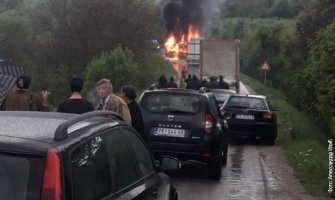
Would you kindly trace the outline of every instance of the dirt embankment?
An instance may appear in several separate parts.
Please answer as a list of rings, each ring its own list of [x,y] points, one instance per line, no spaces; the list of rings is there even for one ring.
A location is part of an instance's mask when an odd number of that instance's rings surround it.
[[[258,149],[268,173],[270,173],[270,177],[274,179],[273,181],[277,184],[274,190],[269,190],[269,194],[272,198],[270,199],[281,200],[327,200],[331,198],[328,198],[311,196],[305,192],[303,187],[299,181],[294,175],[294,171],[290,165],[289,167],[287,156],[284,150],[279,146],[261,146],[263,147]]]

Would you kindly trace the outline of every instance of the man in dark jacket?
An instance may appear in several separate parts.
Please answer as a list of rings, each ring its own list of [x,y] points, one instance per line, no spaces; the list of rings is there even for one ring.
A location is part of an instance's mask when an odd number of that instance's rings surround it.
[[[200,83],[198,77],[195,75],[193,75],[191,81],[189,81],[187,87],[185,88],[189,89],[198,90],[200,87]]]
[[[224,79],[222,75],[220,75],[219,78],[219,88],[222,89],[229,89],[229,87],[228,83],[224,81]]]
[[[8,94],[2,102],[0,110],[7,111],[48,111],[48,91],[42,91],[40,95],[30,92],[29,89],[31,79],[29,76],[23,75],[19,77],[18,78],[16,82],[17,90],[14,91],[9,93]]]
[[[126,85],[121,87],[121,97],[128,105],[132,121],[132,125],[134,129],[138,131],[142,136],[143,138],[144,134],[144,123],[142,114],[140,108],[135,99],[136,99],[136,94],[135,89],[131,86]]]
[[[158,83],[160,88],[164,88],[167,83],[168,82],[166,77],[164,73],[159,77]]]
[[[174,81],[174,77],[170,77],[170,81],[166,84],[165,84],[164,88],[178,88],[178,86]]]

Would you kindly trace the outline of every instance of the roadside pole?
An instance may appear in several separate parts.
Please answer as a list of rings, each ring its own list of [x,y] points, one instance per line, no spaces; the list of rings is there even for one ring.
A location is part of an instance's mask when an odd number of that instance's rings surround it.
[[[267,72],[271,70],[271,69],[267,61],[265,60],[261,66],[260,66],[259,70],[264,71],[264,85],[266,85],[266,78]]]

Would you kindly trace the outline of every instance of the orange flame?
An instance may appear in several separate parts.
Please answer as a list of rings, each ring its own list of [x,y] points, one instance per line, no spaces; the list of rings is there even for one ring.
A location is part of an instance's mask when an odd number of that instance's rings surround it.
[[[182,33],[180,37],[179,42],[178,40],[175,34],[176,33],[170,33],[164,45],[165,47],[167,56],[169,60],[180,60],[182,54],[186,54],[187,50],[187,43],[193,38],[200,38],[200,31],[191,25],[189,25],[187,33]]]

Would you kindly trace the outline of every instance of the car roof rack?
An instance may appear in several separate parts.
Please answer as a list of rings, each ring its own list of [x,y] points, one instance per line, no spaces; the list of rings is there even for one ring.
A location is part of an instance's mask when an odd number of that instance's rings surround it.
[[[89,112],[79,115],[78,115],[64,122],[58,126],[55,132],[54,136],[54,140],[55,140],[59,141],[64,139],[67,138],[68,134],[68,129],[72,126],[84,120],[89,119],[95,117],[105,117],[112,116],[117,118],[118,119],[123,121],[122,117],[117,113],[116,112],[108,111],[91,111],[93,112]]]
[[[147,89],[149,90],[153,90],[160,89],[160,85],[157,83],[153,84]]]

